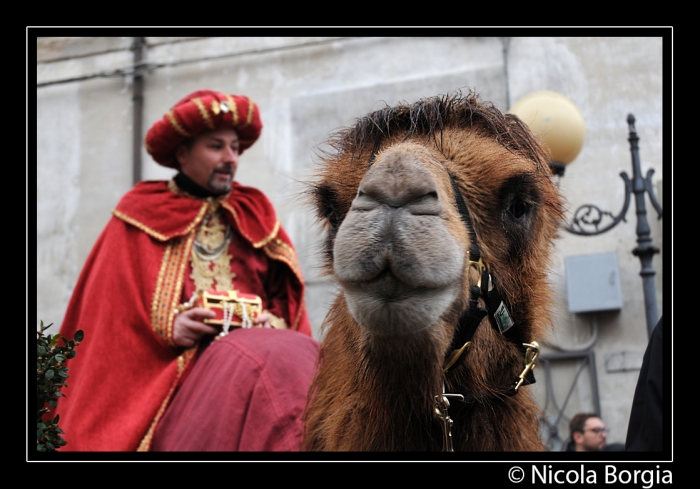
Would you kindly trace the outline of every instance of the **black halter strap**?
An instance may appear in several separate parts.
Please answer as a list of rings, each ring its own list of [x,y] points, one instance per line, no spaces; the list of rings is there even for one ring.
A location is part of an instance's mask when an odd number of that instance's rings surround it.
[[[461,314],[445,364],[445,373],[459,365],[465,357],[474,334],[485,316],[488,316],[492,327],[502,334],[525,354],[526,350],[516,324],[513,321],[495,282],[491,283],[492,277],[481,259],[481,255],[471,217],[462,193],[452,175],[450,177],[457,207],[470,236],[470,244],[469,256],[470,266],[474,265],[480,269],[481,273],[480,286],[474,285],[469,287],[470,298],[468,308]],[[531,368],[524,378],[524,384],[530,384],[536,382]],[[482,296],[486,307],[479,307],[478,300]],[[514,393],[515,389],[509,389],[508,393]]]

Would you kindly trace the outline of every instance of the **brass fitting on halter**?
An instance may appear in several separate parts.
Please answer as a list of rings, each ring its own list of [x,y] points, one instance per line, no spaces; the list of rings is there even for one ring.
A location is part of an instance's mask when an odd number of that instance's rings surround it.
[[[457,361],[461,357],[464,352],[468,350],[471,344],[471,341],[467,341],[461,348],[454,350],[446,360],[443,368],[443,372],[447,372]]]
[[[476,285],[481,289],[481,283],[484,272],[487,272],[487,268],[480,256],[479,259],[476,261],[470,259],[468,262],[468,266],[474,268],[478,273],[479,278]],[[471,253],[468,254],[471,256]]]
[[[464,400],[464,396],[460,394],[445,393],[445,384],[443,380],[442,387],[442,394],[434,396],[435,408],[435,413],[441,422],[443,430],[443,452],[454,452],[451,430],[454,422],[449,415],[448,411],[450,406],[449,397],[463,401]]]
[[[513,389],[514,392],[517,392],[518,388],[522,385],[528,372],[535,369],[535,364],[537,358],[538,358],[540,349],[539,345],[535,340],[531,343],[523,343],[523,346],[527,347],[525,354],[525,360],[526,364],[524,369],[517,379]]]

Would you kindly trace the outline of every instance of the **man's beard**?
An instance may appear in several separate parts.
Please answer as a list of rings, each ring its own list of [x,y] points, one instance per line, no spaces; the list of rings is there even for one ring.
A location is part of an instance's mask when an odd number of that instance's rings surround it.
[[[231,190],[233,179],[232,172],[228,172],[231,176],[230,180],[223,182],[217,178],[220,173],[213,171],[208,181],[208,185],[211,190],[218,194],[223,194],[227,193]]]

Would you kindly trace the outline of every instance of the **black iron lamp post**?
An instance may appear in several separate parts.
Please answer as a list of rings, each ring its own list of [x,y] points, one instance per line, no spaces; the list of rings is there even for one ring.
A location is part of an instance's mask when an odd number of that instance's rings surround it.
[[[582,204],[574,213],[570,225],[563,227],[568,232],[582,236],[594,236],[607,232],[625,219],[632,193],[634,194],[637,219],[637,245],[631,252],[640,259],[648,334],[650,335],[658,320],[658,315],[654,281],[655,271],[652,266],[653,256],[661,250],[653,245],[647,215],[644,194],[648,193],[651,204],[658,213],[658,218],[662,219],[662,209],[656,197],[651,179],[655,169],[648,170],[646,176],[642,177],[639,154],[638,137],[635,127],[635,117],[630,113],[627,117],[632,164],[632,180],[624,170],[620,174],[625,186],[625,199],[621,211],[616,215],[593,204]],[[564,176],[565,166],[576,157],[582,146],[585,133],[585,128],[580,111],[568,98],[554,92],[536,92],[521,99],[511,108],[510,112],[516,114],[536,132],[543,137],[545,143],[551,150],[552,168],[555,174],[560,177]],[[611,220],[605,225],[603,220]]]

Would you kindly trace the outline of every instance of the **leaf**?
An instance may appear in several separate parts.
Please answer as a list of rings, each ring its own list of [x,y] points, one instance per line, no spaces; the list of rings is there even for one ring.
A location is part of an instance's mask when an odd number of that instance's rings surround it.
[[[59,418],[57,414],[52,421],[43,420],[43,416],[49,413],[56,408],[58,398],[66,396],[59,390],[63,387],[67,387],[68,369],[62,364],[68,359],[73,358],[76,354],[75,347],[83,338],[83,331],[78,331],[74,336],[74,340],[69,340],[58,334],[51,336],[43,332],[53,324],[47,326],[41,321],[37,336],[37,452],[53,451],[66,444],[65,440],[57,435],[65,433],[58,425]]]
[[[40,328],[42,332],[45,330],[50,328],[53,324],[54,323],[47,324],[49,325],[44,326],[43,321],[40,321]]]
[[[81,342],[82,341],[84,337],[84,332],[81,330],[79,330],[75,333],[74,338],[77,342]]]

